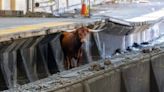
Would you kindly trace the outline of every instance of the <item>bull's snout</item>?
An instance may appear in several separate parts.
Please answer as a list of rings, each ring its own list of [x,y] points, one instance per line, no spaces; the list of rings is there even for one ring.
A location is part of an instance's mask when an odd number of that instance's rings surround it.
[[[84,43],[88,41],[89,39],[89,33],[87,36],[81,39],[81,42]]]

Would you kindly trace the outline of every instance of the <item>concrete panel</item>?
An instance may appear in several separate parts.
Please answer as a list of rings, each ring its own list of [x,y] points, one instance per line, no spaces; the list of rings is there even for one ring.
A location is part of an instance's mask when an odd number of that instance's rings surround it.
[[[69,90],[71,89],[69,88],[70,87],[59,90],[53,92],[73,92]]]
[[[4,73],[3,68],[2,70],[3,66],[3,65],[4,64],[0,63],[0,83],[1,87],[0,85],[0,91],[5,90],[9,89],[8,88],[6,82],[6,80],[4,79],[6,79],[4,75],[3,75]],[[7,49],[9,45],[12,45],[10,44],[6,45],[2,44],[0,46],[1,50],[0,48],[0,62],[2,62],[3,58],[3,53],[6,49],[6,47]]]
[[[82,46],[83,57],[82,58],[83,64],[86,64],[90,62],[100,60],[101,58],[101,53],[99,52],[101,52],[99,48],[98,49],[98,45],[100,45],[97,41],[99,40],[96,32],[94,35],[94,32],[92,35],[91,33],[87,40]]]
[[[63,65],[63,61],[64,61],[63,55],[60,42],[60,34],[56,34],[52,36],[54,36],[54,37],[49,43],[50,48],[52,51],[52,53],[54,60],[53,62],[56,62],[57,66],[58,69],[56,70],[60,69],[58,70],[61,71],[65,70]]]
[[[46,63],[42,61],[42,56],[38,47],[38,45],[44,38],[44,36],[40,36],[42,37],[37,37],[32,39],[32,40],[27,41],[25,45],[21,48],[21,56],[23,57],[23,61],[26,72],[29,80],[32,81],[36,81],[36,80],[44,78],[49,76],[50,74]]]
[[[79,84],[72,85],[70,91],[71,92],[84,92],[84,88],[82,84],[78,83]]]
[[[65,92],[65,89],[61,89],[56,91],[50,91],[53,92]]]
[[[95,77],[86,81],[85,84],[85,92],[120,92],[120,82],[121,80],[120,75],[120,71],[118,70],[114,71],[112,71],[108,73],[106,73],[102,75]]]
[[[53,54],[53,49],[51,48],[53,48],[51,43],[50,42],[54,39],[56,38],[56,34],[52,34],[54,35],[49,35],[45,36],[45,38],[38,44],[38,48],[42,57],[41,57],[43,62],[48,66],[48,69],[51,75],[52,74],[59,72],[59,70],[57,64],[55,60],[55,58]]]
[[[2,0],[2,10],[10,10],[10,0]]]
[[[98,46],[96,43],[96,37],[95,39],[96,35],[95,37],[96,34],[93,33],[91,36],[90,41],[90,49],[89,47],[92,58],[92,60],[95,61],[99,59],[102,59],[100,58],[104,56],[101,56]]]
[[[105,31],[102,31],[98,33],[99,39],[96,39],[100,41],[99,44],[97,44],[99,47],[101,52],[104,57],[108,57],[113,54],[114,54],[115,50],[118,49],[125,49],[125,36],[123,35],[112,35],[107,33],[109,32]]]
[[[152,57],[151,59],[151,63],[152,71],[153,75],[150,75],[153,77],[154,75],[154,79],[155,81],[151,83],[155,84],[157,85],[153,85],[157,87],[152,90],[156,90],[153,92],[164,92],[164,53],[161,54],[157,55]]]
[[[21,46],[17,52],[17,83],[21,85],[25,84],[30,82],[27,76],[26,70],[24,66],[23,58],[21,54],[21,53],[20,49],[24,46]],[[26,43],[30,40],[28,39],[27,41],[27,38],[25,43]]]
[[[35,54],[33,51],[33,50],[30,49],[30,46],[35,43],[35,42],[37,38],[29,38],[31,39],[27,39],[29,40],[22,46],[20,50],[23,61],[23,64],[25,68],[26,73],[28,77],[28,78],[30,81],[31,82],[38,80],[38,78],[36,72],[36,62],[33,62],[33,58]]]
[[[146,60],[139,60],[135,61],[135,63],[123,66],[121,69],[122,75],[122,92],[149,92],[150,90],[149,91],[150,87],[149,89],[150,84],[149,86],[150,80],[150,76],[149,76],[150,74],[149,59],[144,59]]]
[[[15,5],[16,9],[17,10],[25,12],[23,13],[25,14],[27,10],[27,1],[25,0],[16,0],[16,7]]]
[[[42,37],[38,37],[35,41],[29,48],[30,51],[33,56],[31,57],[32,61],[32,63],[35,65],[31,67],[34,67],[35,70],[34,70],[37,75],[38,78],[41,79],[49,76],[49,71],[48,73],[47,67],[45,67],[44,63],[41,61],[40,60],[39,54],[40,54],[38,51],[37,47],[39,42],[43,39],[44,39],[44,36],[40,36]]]
[[[132,32],[132,28],[118,23],[115,23],[111,21],[109,21],[107,27],[108,34],[119,35],[125,35],[129,33],[131,30]]]
[[[0,91],[7,90],[8,89],[6,83],[5,84],[5,79],[3,75],[1,68],[0,70],[0,83],[1,87],[0,85]]]
[[[10,6],[11,10],[15,10],[16,8],[16,0],[10,0]]]
[[[0,0],[0,10],[2,10],[2,0]]]
[[[64,89],[55,90],[57,91],[51,91],[54,92],[84,92],[84,88],[82,84],[80,83],[76,84],[75,84],[71,86],[63,88]]]
[[[16,87],[17,83],[17,66],[16,53],[15,51],[26,41],[24,40],[17,40],[19,41],[15,41],[2,52],[2,57],[3,55],[2,60],[2,62],[1,62],[3,66],[1,66],[2,71],[3,73],[3,77],[4,75],[5,81],[6,83],[8,88],[11,88]]]
[[[8,60],[7,58],[5,62],[8,62],[9,65],[8,66],[10,70],[11,74],[10,79],[11,77],[11,81],[12,87],[16,87],[18,83],[18,79],[17,81],[18,77],[18,68],[16,67],[20,66],[16,63],[18,63],[18,59],[17,55],[20,47],[26,42],[26,39],[22,39],[22,40],[15,41],[16,43],[16,45],[13,49],[8,51],[6,49],[6,52],[2,53],[5,55],[6,54],[8,58]]]

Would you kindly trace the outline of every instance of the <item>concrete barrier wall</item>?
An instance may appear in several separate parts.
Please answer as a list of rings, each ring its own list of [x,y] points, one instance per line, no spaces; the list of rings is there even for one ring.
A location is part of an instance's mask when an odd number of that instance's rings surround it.
[[[79,67],[69,71],[64,71],[65,73],[61,72],[60,76],[62,78],[60,85],[62,84],[62,86],[57,86],[53,85],[45,89],[39,88],[41,87],[35,89],[35,86],[26,86],[25,90],[26,89],[30,90],[31,89],[36,91],[55,92],[164,92],[164,72],[163,68],[164,64],[163,62],[164,50],[162,47],[160,51],[153,51],[149,53],[135,52],[136,53],[131,52],[111,59],[113,65],[109,66],[104,65],[104,69],[97,71],[92,71],[87,69],[90,68],[90,65]],[[5,43],[5,42],[0,44],[1,49],[0,52],[0,62],[1,64],[0,69],[0,73],[4,76],[0,76],[2,87],[1,85],[1,89],[5,89],[10,88],[17,87],[17,84],[21,84],[30,85],[25,83],[34,82],[31,84],[35,85],[35,81],[39,80],[39,84],[36,82],[36,87],[42,83],[42,86],[46,84],[46,82],[41,82],[39,79],[45,78],[48,79],[47,84],[51,85],[53,81],[58,81],[58,79],[55,79],[56,77],[49,78],[50,75],[58,72],[59,71],[63,71],[62,60],[62,56],[59,37],[60,37],[60,32],[59,34],[55,34],[25,39],[17,40]],[[96,49],[99,47],[95,47],[95,40],[92,35],[90,40],[92,42],[89,48],[93,48],[93,45]],[[91,49],[90,52],[91,52],[90,56],[94,61],[94,56],[98,56],[98,52],[96,55],[94,50]],[[84,58],[85,63],[88,63],[87,54]],[[68,78],[66,77],[62,77],[62,74],[66,75],[67,73]],[[66,80],[71,81],[67,83],[62,82]],[[105,59],[100,62],[102,66]],[[86,74],[84,77],[83,75],[79,76],[78,74]],[[84,50],[85,54],[88,53]],[[117,63],[121,63],[118,66]],[[58,74],[53,76],[59,76]],[[70,78],[69,76],[74,76]],[[20,87],[23,88],[25,87]]]
[[[152,85],[152,90],[154,90],[156,92],[164,92],[164,62],[162,61],[164,61],[163,57],[164,59],[164,54],[163,53],[161,54],[153,55],[151,58],[151,64],[152,72],[151,70],[152,73],[151,78],[152,76],[152,80],[155,80],[151,83],[155,85],[153,87]]]
[[[149,59],[142,59],[144,60],[139,60],[135,61],[136,63],[128,65],[126,65],[122,67],[121,66],[122,77],[121,75],[122,79],[122,86],[125,87],[125,92],[150,92],[149,87],[150,87],[149,83],[150,85],[150,77],[149,79],[150,75],[149,77],[150,74]]]
[[[55,33],[57,34],[44,35],[46,36],[33,37],[26,39],[15,40],[10,42],[6,42],[9,44],[6,44],[0,43],[1,48],[0,53],[0,73],[2,76],[0,77],[1,81],[4,86],[0,90],[4,90],[3,89],[16,87],[19,85],[21,85],[39,80],[47,77],[58,72],[61,72],[65,70],[63,64],[64,58],[60,44],[60,33]],[[94,60],[101,59],[97,50],[98,50],[95,44],[93,36],[91,35],[88,45],[86,42],[84,49],[83,47],[83,50],[84,53],[82,61],[86,61],[82,63],[85,64]]]
[[[82,81],[75,84],[73,84],[70,86],[65,87],[62,89],[57,89],[59,90],[54,89],[54,91],[52,89],[51,92],[163,92],[164,92],[164,75],[163,60],[164,52],[162,51],[154,53],[153,51],[151,54],[144,54],[142,53],[141,55],[123,60],[123,62],[127,62],[114,69],[105,70],[99,71],[95,73],[94,78],[93,76],[85,79]],[[97,75],[96,73],[100,72]],[[154,80],[153,78],[154,75]]]
[[[93,78],[86,80],[84,84],[85,84],[85,92],[120,92],[121,88],[121,82],[120,71],[118,70],[114,71],[111,71],[107,73],[105,73],[102,75],[97,76]]]
[[[115,60],[122,65],[115,66],[115,61],[112,62],[114,65],[110,67],[106,66],[105,70],[97,71],[92,71],[88,70],[89,66],[88,67],[84,67],[87,72],[91,72],[92,75],[78,77],[77,79],[73,77],[66,79],[73,81],[68,85],[64,85],[65,83],[61,82],[62,86],[58,87],[53,85],[50,90],[48,86],[46,90],[39,87],[36,90],[52,91],[56,92],[116,92],[163,92],[163,70],[162,66],[163,52],[159,53],[159,52],[153,53],[155,52],[145,54],[141,52],[134,52],[136,53],[129,52],[127,56],[125,52],[122,58],[125,60]],[[62,49],[61,51],[59,36],[60,38],[60,32],[55,34],[50,34],[42,36],[27,38],[19,40],[15,40],[11,39],[11,42],[4,42],[0,43],[0,47],[3,47],[0,51],[0,62],[1,64],[0,69],[0,73],[4,76],[0,76],[2,84],[5,86],[1,88],[4,89],[16,87],[20,87],[17,85],[20,85],[32,82],[34,83],[38,80],[49,77],[51,75],[63,70],[63,60]],[[118,48],[125,48],[125,40],[124,33],[119,33],[123,35],[109,35],[109,30],[105,30],[107,31],[102,31],[97,33],[93,33],[90,37],[89,42],[91,43],[85,43],[86,49],[85,46],[83,51],[85,54],[83,57],[84,64],[88,63],[88,62],[103,59],[100,57],[112,54],[112,52]],[[125,30],[133,30],[128,27],[122,29]],[[82,69],[73,69],[79,73]],[[69,74],[73,72],[71,69],[71,72],[67,72],[64,74]],[[135,55],[135,57],[131,57],[131,55]],[[35,87],[31,88],[35,91]],[[75,73],[76,78],[78,74]],[[56,79],[52,80],[56,82]],[[82,66],[78,68],[83,68]],[[116,32],[117,26],[115,30]],[[103,63],[104,61],[100,62]]]

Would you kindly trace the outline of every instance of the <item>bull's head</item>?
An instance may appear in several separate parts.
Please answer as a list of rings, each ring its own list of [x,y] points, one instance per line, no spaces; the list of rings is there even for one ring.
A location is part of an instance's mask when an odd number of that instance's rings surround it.
[[[75,31],[78,33],[78,34],[81,41],[82,42],[86,42],[89,34],[91,33],[89,32],[98,32],[103,30],[96,30],[90,29],[86,27],[83,27],[83,26],[79,28]]]
[[[77,32],[81,42],[83,42],[87,41],[87,36],[88,36],[90,32],[88,28],[84,27],[80,27],[82,28],[77,29]]]

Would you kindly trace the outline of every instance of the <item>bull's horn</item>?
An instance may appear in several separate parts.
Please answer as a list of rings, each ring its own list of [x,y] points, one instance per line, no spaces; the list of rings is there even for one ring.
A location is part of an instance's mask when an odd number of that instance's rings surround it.
[[[72,32],[76,30],[74,29],[70,30],[66,30],[66,32]]]
[[[99,32],[103,30],[104,29],[99,29],[95,30],[93,29],[89,29],[90,32]]]

